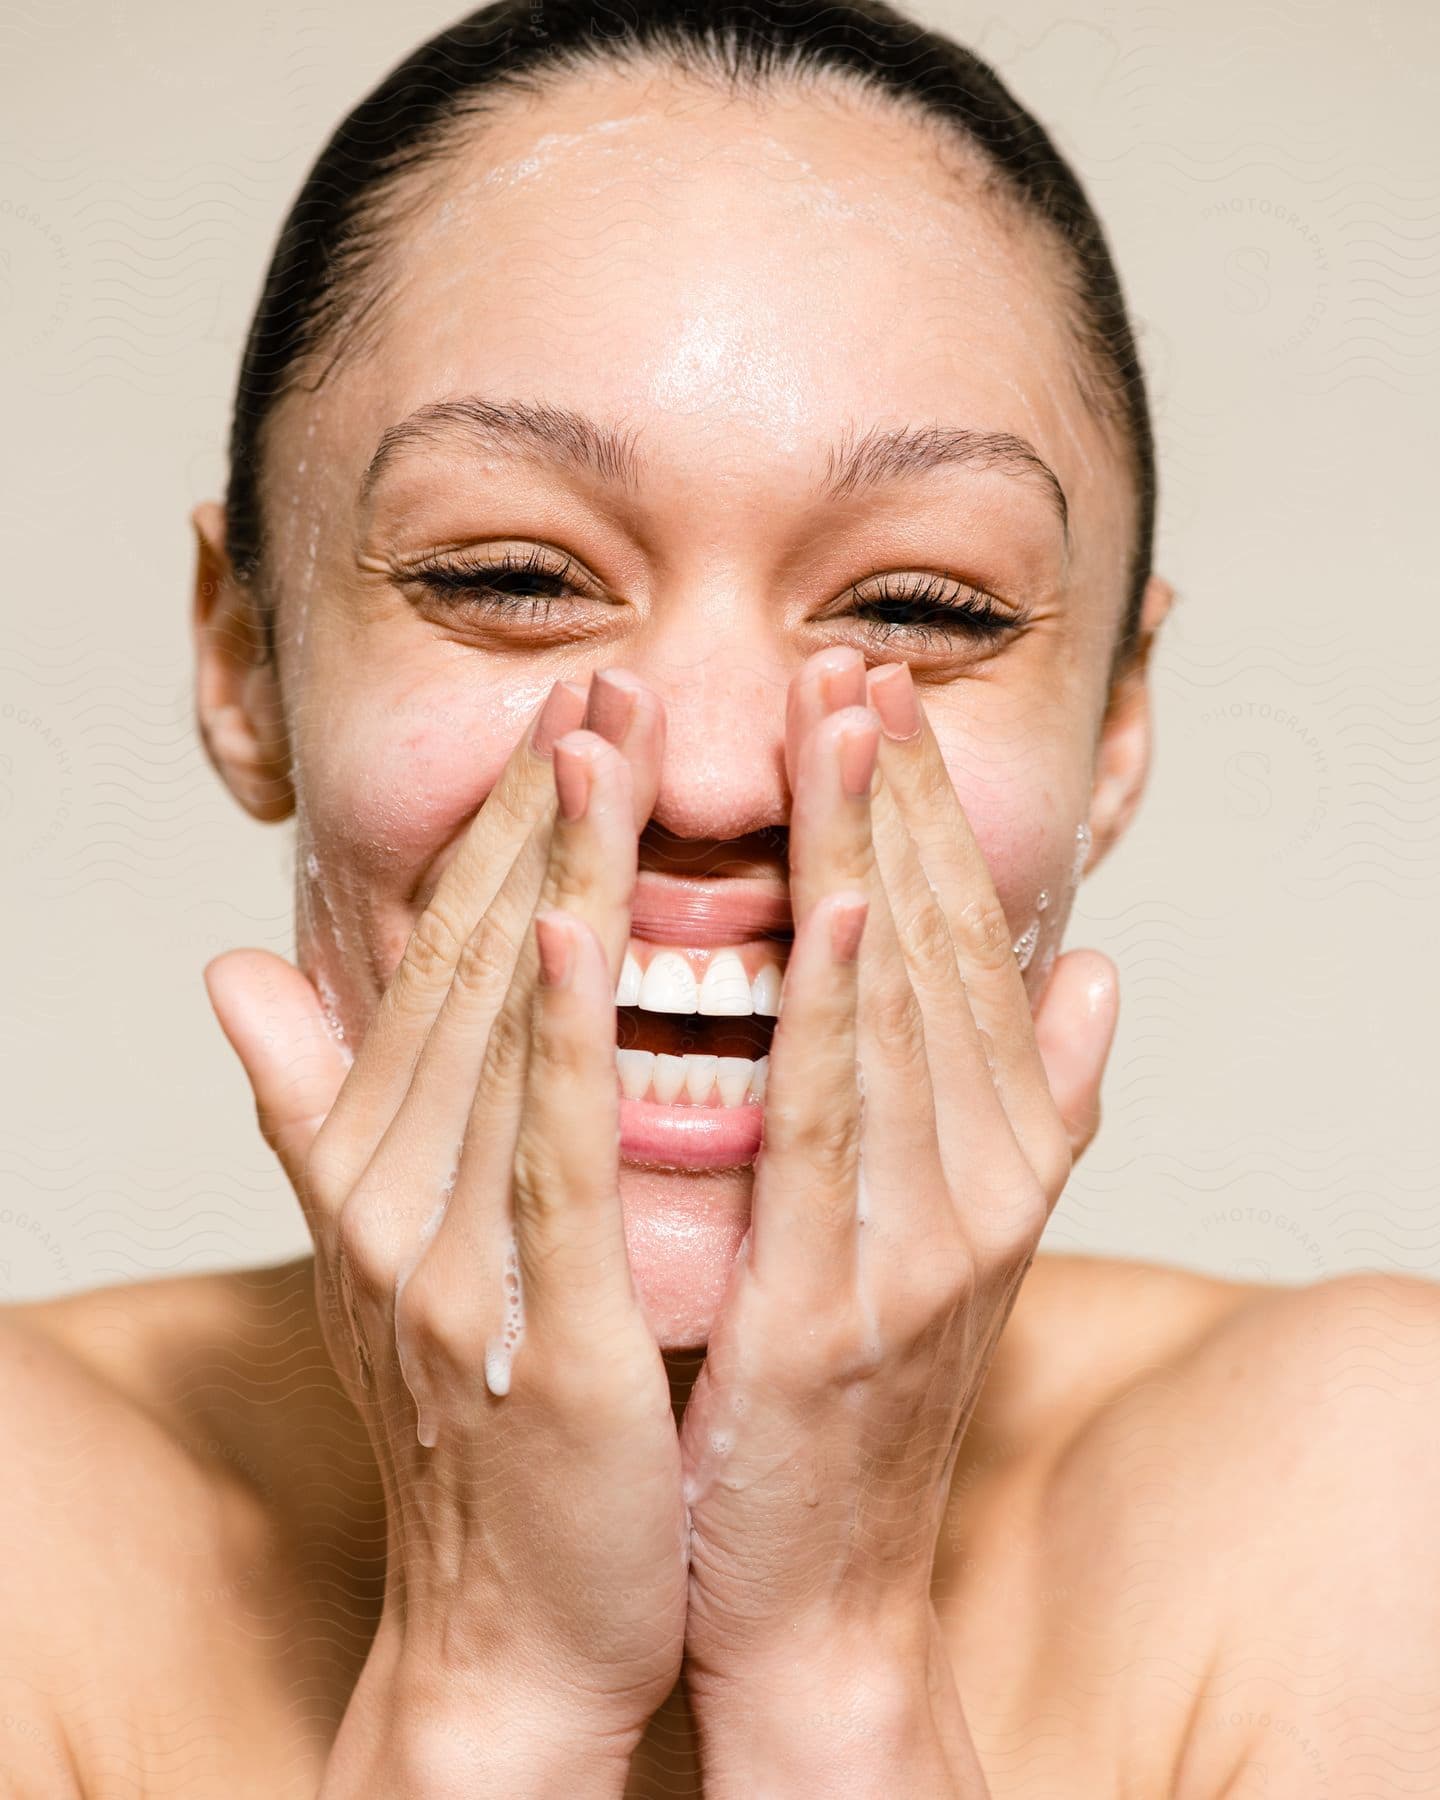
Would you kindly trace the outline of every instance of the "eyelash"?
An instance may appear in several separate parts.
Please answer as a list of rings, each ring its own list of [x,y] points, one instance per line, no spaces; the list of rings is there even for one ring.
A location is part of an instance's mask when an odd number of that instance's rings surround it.
[[[472,561],[427,560],[410,571],[410,578],[451,603],[468,597],[472,604],[502,614],[528,608],[531,617],[546,617],[551,606],[562,594],[542,595],[509,594],[495,585],[495,579],[516,576],[553,583],[557,590],[574,589],[580,585],[574,578],[575,564],[567,557],[558,569],[538,546],[521,553],[506,550],[499,555]]]
[[[984,638],[996,638],[1019,629],[1029,617],[1025,609],[1003,606],[987,591],[930,573],[918,582],[889,575],[880,578],[878,588],[856,598],[857,604],[848,616],[859,618],[869,612],[878,640],[888,642],[892,633],[909,633],[923,646],[933,642],[932,632],[948,636],[967,631]],[[905,616],[898,619],[883,617],[886,609],[899,609]]]
[[[990,640],[1020,629],[1028,620],[1026,609],[1003,606],[987,591],[930,573],[918,582],[886,574],[870,592],[856,595],[856,605],[849,613],[831,616],[870,619],[873,637],[883,643],[907,636],[913,644],[928,648],[937,635],[951,637],[968,632]],[[573,560],[563,557],[558,565],[537,546],[522,552],[507,551],[471,561],[435,558],[409,570],[409,578],[449,605],[466,601],[483,611],[545,623],[552,607],[570,591],[585,591]],[[515,578],[552,585],[556,592],[545,594],[508,593],[496,581]]]

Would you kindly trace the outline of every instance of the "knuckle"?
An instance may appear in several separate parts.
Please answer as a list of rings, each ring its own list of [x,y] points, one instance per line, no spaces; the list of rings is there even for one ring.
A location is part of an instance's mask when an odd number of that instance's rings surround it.
[[[470,1372],[484,1364],[486,1333],[474,1297],[456,1293],[456,1284],[446,1279],[433,1261],[424,1258],[403,1284],[395,1306],[396,1334],[416,1356],[428,1374],[437,1371]]]
[[[914,1263],[905,1294],[897,1307],[892,1329],[910,1351],[949,1331],[957,1317],[972,1305],[977,1292],[979,1272],[974,1252],[958,1232],[949,1235],[944,1243],[930,1246],[925,1256]]]
[[[937,820],[946,820],[957,811],[955,782],[939,753],[938,746],[932,738],[932,753],[922,757],[917,774],[917,783],[921,800]]]
[[[557,852],[552,862],[546,881],[546,904],[566,910],[583,913],[587,902],[594,896],[601,883],[600,873],[586,860],[557,845]]]
[[[1008,1280],[1022,1274],[1034,1254],[1050,1210],[1050,1197],[1027,1163],[1011,1180],[994,1183],[983,1209],[977,1209],[973,1218],[972,1235],[978,1265],[990,1280]]]
[[[523,1068],[531,1043],[531,1031],[517,1004],[506,1002],[491,1021],[480,1085],[483,1094],[510,1083],[519,1069]]]
[[[779,1139],[788,1154],[804,1162],[818,1174],[828,1178],[839,1176],[856,1166],[859,1150],[859,1121],[852,1108],[808,1105],[782,1102],[774,1119],[767,1109],[766,1138]]]
[[[1062,1122],[1057,1119],[1043,1131],[1041,1142],[1034,1156],[1036,1174],[1041,1187],[1052,1200],[1058,1197],[1068,1182],[1074,1167],[1075,1158],[1068,1133]]]
[[[925,1352],[949,1337],[957,1321],[976,1301],[976,1274],[970,1258],[956,1254],[939,1266],[929,1265],[915,1275],[913,1285],[886,1315],[886,1332],[910,1355],[926,1361]]]
[[[372,1303],[384,1300],[393,1289],[397,1264],[396,1252],[398,1236],[393,1211],[384,1197],[371,1193],[355,1193],[347,1200],[340,1212],[336,1241],[337,1253],[347,1281],[358,1296]]]
[[[824,1324],[807,1331],[793,1353],[798,1361],[803,1391],[813,1391],[829,1382],[844,1386],[874,1368],[876,1351],[872,1324],[858,1308],[851,1306],[836,1307]]]
[[[877,1040],[884,1048],[887,1058],[909,1064],[924,1065],[927,1059],[923,1017],[912,985],[908,980],[884,981],[873,990],[871,998],[871,1020]]]
[[[851,832],[834,849],[832,879],[838,884],[851,885],[867,893],[882,886],[873,829]]]
[[[532,1216],[543,1217],[555,1201],[557,1184],[551,1155],[533,1132],[522,1127],[517,1139],[512,1161],[512,1185],[516,1206]]]
[[[537,1266],[545,1265],[563,1247],[571,1249],[593,1237],[595,1259],[604,1259],[600,1240],[605,1236],[605,1225],[596,1207],[613,1194],[615,1169],[577,1143],[560,1143],[552,1133],[523,1124],[517,1136],[511,1164],[511,1186],[515,1210],[526,1217],[530,1230],[527,1240]]]
[[[462,953],[469,935],[450,900],[437,893],[413,925],[403,956],[403,966],[423,984],[449,979]]]
[[[975,965],[985,971],[999,971],[1005,968],[1008,959],[1013,957],[1009,927],[1004,911],[994,897],[971,897],[961,908],[958,917],[958,936],[964,952]]]
[[[519,947],[507,929],[493,914],[487,914],[464,941],[454,965],[453,983],[462,991],[482,995],[504,989],[510,980],[519,957]]]
[[[956,953],[953,934],[943,911],[931,895],[912,908],[905,922],[906,947],[914,961],[921,970],[939,975],[955,971]]]
[[[330,1128],[322,1126],[308,1148],[301,1169],[301,1183],[304,1194],[321,1214],[333,1213],[341,1207],[348,1189],[347,1156]]]
[[[948,1234],[945,1243],[932,1246],[919,1265],[923,1293],[931,1316],[948,1318],[973,1300],[977,1288],[978,1270],[973,1248],[957,1229]]]
[[[529,1040],[529,1082],[532,1091],[549,1100],[562,1092],[579,1100],[582,1094],[594,1097],[597,1076],[614,1082],[613,1036],[608,1042],[598,1039],[585,1021],[557,1018],[538,1007]]]
[[[508,771],[490,792],[476,822],[483,820],[492,830],[498,824],[501,838],[513,839],[529,832],[534,826],[538,810],[535,801],[550,790],[547,766],[545,779],[522,785],[517,793],[515,783],[509,778],[515,771]]]

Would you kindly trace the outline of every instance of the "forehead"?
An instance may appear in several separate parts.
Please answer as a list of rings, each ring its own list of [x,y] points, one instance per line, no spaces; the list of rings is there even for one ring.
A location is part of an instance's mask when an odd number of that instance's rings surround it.
[[[1094,516],[1124,503],[1117,462],[1075,379],[1076,355],[1045,240],[984,194],[981,175],[956,148],[888,102],[844,89],[802,91],[783,84],[770,96],[737,100],[667,74],[594,70],[527,100],[507,100],[492,118],[466,131],[425,175],[389,233],[378,277],[383,299],[351,369],[342,368],[326,408],[341,417],[359,472],[386,429],[418,408],[457,394],[542,400],[633,429],[652,494],[764,479],[772,493],[813,483],[836,436],[878,426],[941,425],[1028,439],[1058,474],[1072,507]]]

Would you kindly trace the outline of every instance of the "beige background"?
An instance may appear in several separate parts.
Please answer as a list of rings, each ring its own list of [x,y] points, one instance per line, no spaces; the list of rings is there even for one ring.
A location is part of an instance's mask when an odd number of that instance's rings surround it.
[[[1068,942],[1098,943],[1119,961],[1125,992],[1103,1131],[1060,1205],[1047,1246],[1159,1258],[1253,1278],[1305,1281],[1348,1266],[1440,1272],[1436,1131],[1437,617],[1434,422],[1440,391],[1440,23],[1428,0],[1251,0],[1098,7],[1083,18],[1045,1],[917,9],[987,54],[1072,153],[1114,235],[1152,373],[1163,466],[1162,563],[1184,594],[1158,657],[1158,768],[1132,839],[1083,891]],[[250,824],[224,795],[199,754],[190,719],[187,507],[221,490],[229,397],[243,332],[282,213],[330,126],[414,42],[455,15],[440,5],[324,0],[300,8],[122,0],[17,0],[0,27],[0,310],[6,390],[0,517],[6,616],[0,659],[0,824],[6,855],[0,1298],[289,1255],[306,1244],[297,1210],[255,1132],[243,1078],[209,1013],[198,972],[209,955],[243,941],[289,950],[289,832]]]

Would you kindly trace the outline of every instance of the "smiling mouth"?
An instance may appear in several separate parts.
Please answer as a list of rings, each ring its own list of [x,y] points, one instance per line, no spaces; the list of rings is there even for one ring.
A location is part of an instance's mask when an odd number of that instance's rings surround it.
[[[672,1104],[736,1106],[763,1101],[770,1046],[783,978],[783,959],[776,944],[766,941],[712,949],[697,947],[660,947],[633,939],[617,990],[617,1068],[622,1091],[626,1098]]]
[[[694,1169],[732,1167],[752,1159],[760,1145],[770,1049],[790,942],[789,894],[775,881],[740,877],[678,877],[642,869],[632,906],[632,935],[617,988],[617,1073],[621,1094],[621,1154],[626,1162]]]

